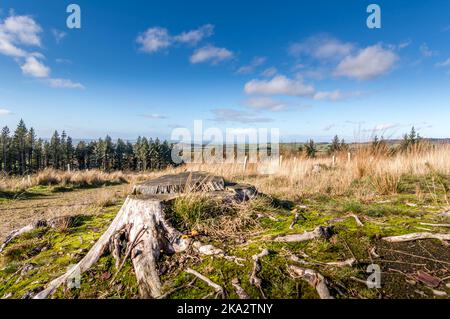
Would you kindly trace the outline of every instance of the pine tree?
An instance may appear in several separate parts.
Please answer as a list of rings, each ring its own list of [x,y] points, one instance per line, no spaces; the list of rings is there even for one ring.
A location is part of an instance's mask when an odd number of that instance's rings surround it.
[[[34,173],[37,169],[36,159],[33,156],[34,150],[36,146],[36,135],[34,129],[31,127],[28,132],[27,137],[27,144],[26,146],[27,150],[28,166],[28,170]]]
[[[61,139],[58,132],[56,131],[55,131],[50,141],[50,159],[49,157],[50,164],[53,168],[58,169],[62,168],[61,167]]]
[[[13,142],[13,156],[15,156],[15,160],[16,164],[15,167],[15,171],[22,175],[25,173],[26,169],[27,147],[27,135],[28,131],[25,124],[23,120],[21,119],[14,133]]]
[[[315,142],[311,139],[310,140],[305,146],[306,151],[306,155],[310,158],[315,158],[316,156],[317,150]]]
[[[1,157],[0,168],[3,172],[7,173],[11,172],[10,151],[11,143],[9,133],[10,135],[10,131],[7,126],[3,127],[3,128],[1,132],[0,139],[0,145]]]

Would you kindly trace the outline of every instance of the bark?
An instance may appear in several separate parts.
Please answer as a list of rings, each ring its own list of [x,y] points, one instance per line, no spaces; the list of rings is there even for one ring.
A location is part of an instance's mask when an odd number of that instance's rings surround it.
[[[110,250],[111,242],[116,241],[116,235],[125,228],[129,229],[127,236],[127,252],[122,262],[122,266],[129,254],[133,265],[138,283],[141,298],[158,298],[161,294],[161,286],[157,266],[157,262],[163,252],[169,254],[186,250],[189,244],[190,239],[182,239],[181,233],[169,225],[165,220],[161,202],[157,200],[140,199],[136,197],[128,197],[118,214],[110,226],[81,261],[65,274],[54,280],[41,292],[36,295],[34,299],[44,299],[49,297],[57,288],[76,275],[80,275],[92,267],[106,251]],[[119,249],[113,249],[116,260],[120,258]],[[117,246],[116,242],[113,247]]]

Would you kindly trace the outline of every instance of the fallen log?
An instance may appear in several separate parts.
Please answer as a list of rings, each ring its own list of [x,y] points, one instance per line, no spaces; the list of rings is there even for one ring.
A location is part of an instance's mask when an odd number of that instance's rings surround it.
[[[383,238],[383,240],[396,243],[397,242],[403,242],[419,240],[424,239],[437,239],[443,241],[450,241],[450,234],[438,234],[426,232],[422,232],[420,233],[413,233],[405,235],[386,237]]]

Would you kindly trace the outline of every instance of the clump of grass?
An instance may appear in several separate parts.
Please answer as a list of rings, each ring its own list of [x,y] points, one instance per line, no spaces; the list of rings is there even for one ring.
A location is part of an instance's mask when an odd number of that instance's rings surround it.
[[[173,206],[174,218],[174,222],[185,229],[194,229],[198,230],[209,221],[221,214],[225,213],[225,211],[230,209],[223,206],[219,199],[208,195],[207,193],[200,192],[198,193],[189,193],[176,199]]]
[[[240,236],[242,233],[257,225],[256,216],[256,212],[260,210],[261,200],[253,200],[248,202],[238,203],[219,197],[212,196],[205,192],[195,192],[176,198],[171,209],[171,220],[174,226],[184,231],[196,231],[202,234],[211,236],[217,238],[232,238]]]

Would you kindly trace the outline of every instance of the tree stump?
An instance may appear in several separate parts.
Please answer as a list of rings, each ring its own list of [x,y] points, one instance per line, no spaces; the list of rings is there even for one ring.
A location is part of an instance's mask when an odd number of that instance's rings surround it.
[[[109,252],[116,260],[117,274],[127,259],[131,259],[138,283],[140,298],[159,298],[162,294],[157,262],[163,254],[171,254],[183,252],[190,246],[202,253],[204,245],[199,242],[193,242],[193,239],[183,237],[181,233],[170,224],[165,217],[164,206],[182,193],[199,191],[210,192],[212,196],[230,191],[234,200],[247,200],[256,194],[256,189],[250,185],[226,184],[223,178],[198,172],[164,176],[136,185],[133,190],[133,194],[128,197],[114,220],[106,231],[81,261],[66,273],[48,284],[48,286],[33,298],[38,299],[44,299],[49,297],[57,288],[71,279],[75,274],[80,275],[90,269],[105,253]]]

